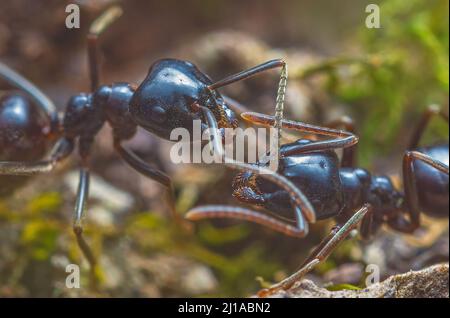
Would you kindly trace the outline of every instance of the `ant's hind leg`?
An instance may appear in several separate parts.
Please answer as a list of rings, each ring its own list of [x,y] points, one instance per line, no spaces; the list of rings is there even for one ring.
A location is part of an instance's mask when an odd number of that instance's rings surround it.
[[[90,269],[90,279],[91,285],[94,290],[97,288],[97,264],[95,256],[90,247],[84,238],[83,233],[82,218],[83,220],[85,206],[89,191],[89,179],[90,181],[89,171],[87,167],[81,167],[80,172],[77,194],[75,208],[74,212],[73,229],[78,245],[83,254],[86,258],[89,263]]]
[[[448,123],[449,121],[449,115],[444,112],[442,108],[436,105],[429,105],[424,112],[421,117],[421,119],[418,123],[410,140],[408,147],[409,151],[417,148],[419,144],[420,140],[428,125],[432,117],[438,115]]]
[[[156,181],[164,186],[166,190],[165,197],[166,195],[166,200],[169,206],[170,212],[173,219],[176,223],[184,228],[188,231],[193,227],[181,217],[176,210],[175,203],[175,197],[173,185],[170,177],[163,172],[150,166],[137,156],[131,151],[123,147],[120,140],[114,140],[114,146],[116,150],[122,159],[135,170],[140,173],[151,179]]]
[[[394,229],[406,233],[413,233],[420,225],[420,212],[421,212],[419,203],[416,177],[414,164],[416,161],[420,161],[432,167],[445,174],[449,175],[449,166],[424,154],[416,151],[407,151],[404,156],[403,161],[403,176],[404,180],[403,182],[404,186],[406,209],[405,213],[409,215],[409,221],[400,213],[396,215],[387,222]]]
[[[93,139],[89,138],[82,138],[79,139],[78,146],[79,154],[81,158],[81,164],[78,187],[77,191],[75,209],[74,208],[73,230],[79,247],[89,264],[90,268],[90,282],[93,289],[96,290],[97,288],[98,277],[97,272],[97,262],[93,252],[83,236],[83,225],[82,223],[85,216],[85,210],[89,192],[90,175],[89,170],[89,157],[91,150]]]
[[[279,290],[285,290],[291,287],[296,282],[300,280],[320,263],[324,261],[335,249],[339,243],[347,237],[353,229],[355,229],[358,225],[367,215],[371,213],[372,207],[368,204],[366,204],[358,210],[345,224],[340,227],[336,227],[319,245],[307,259],[298,271],[282,281],[274,285],[268,289],[264,289],[259,292],[257,296],[265,297],[270,295]]]

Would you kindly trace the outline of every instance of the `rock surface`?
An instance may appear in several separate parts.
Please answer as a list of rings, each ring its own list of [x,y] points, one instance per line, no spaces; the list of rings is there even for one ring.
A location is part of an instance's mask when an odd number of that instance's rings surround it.
[[[348,290],[332,291],[316,286],[311,280],[303,280],[297,283],[287,291],[280,291],[273,294],[269,297],[292,298],[449,298],[449,265],[446,263],[436,265],[417,271],[412,271],[402,274],[392,276],[382,282],[374,284],[364,289],[358,290]]]

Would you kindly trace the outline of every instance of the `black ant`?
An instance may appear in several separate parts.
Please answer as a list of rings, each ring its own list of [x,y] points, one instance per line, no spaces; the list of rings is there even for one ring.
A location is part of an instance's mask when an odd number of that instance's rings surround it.
[[[34,85],[4,64],[0,63],[0,77],[12,86],[26,94],[12,90],[1,97],[0,102],[0,191],[2,197],[12,192],[23,184],[28,176],[52,171],[58,163],[69,156],[77,144],[81,163],[79,183],[74,214],[73,229],[79,246],[90,265],[92,279],[96,276],[95,272],[96,260],[90,248],[83,237],[82,220],[89,187],[89,160],[95,136],[106,122],[113,128],[113,144],[119,156],[135,170],[163,185],[166,189],[171,213],[175,220],[181,224],[182,220],[175,210],[173,188],[171,178],[163,172],[148,164],[122,145],[122,142],[133,137],[138,126],[164,139],[170,139],[170,134],[173,129],[183,127],[192,132],[193,121],[197,119],[202,121],[202,129],[208,129],[208,123],[219,129],[238,127],[235,112],[242,113],[240,104],[218,92],[218,88],[243,80],[265,71],[276,68],[285,68],[285,62],[279,59],[266,62],[214,83],[211,79],[190,62],[173,59],[164,59],[154,62],[150,68],[147,76],[137,88],[127,83],[118,83],[100,86],[98,37],[121,13],[120,7],[112,7],[92,23],[87,38],[91,89],[90,93],[80,93],[70,98],[64,113],[60,115],[52,101]],[[299,206],[306,210],[304,197],[294,185],[284,177],[276,174],[261,176],[277,184],[288,192]],[[227,160],[228,166],[240,170],[259,171],[254,165]],[[52,148],[48,159],[43,159],[45,155]]]
[[[423,115],[415,130],[403,159],[403,177],[404,193],[397,190],[389,177],[373,175],[367,170],[356,167],[354,125],[349,119],[334,121],[331,126],[344,126],[348,132],[342,131],[337,134],[335,130],[324,127],[320,129],[304,123],[287,120],[282,120],[282,127],[302,132],[343,137],[338,139],[316,141],[304,138],[279,147],[279,164],[277,172],[292,182],[303,192],[313,209],[307,213],[312,213],[319,220],[335,217],[338,223],[327,237],[316,247],[297,272],[269,289],[262,290],[258,295],[266,296],[280,289],[287,289],[309,272],[319,263],[326,259],[336,247],[361,222],[360,233],[363,238],[368,238],[373,234],[385,223],[393,229],[405,233],[413,233],[420,225],[420,211],[433,217],[448,217],[449,197],[449,149],[448,142],[432,146],[419,147],[419,142],[432,115],[439,115],[448,122],[448,115],[433,105]],[[245,208],[232,206],[214,205],[201,206],[193,209],[186,214],[186,218],[193,221],[208,218],[232,218],[245,220],[257,223],[287,235],[301,238],[308,234],[308,225],[304,219],[305,211],[291,204],[292,200],[287,192],[250,171],[243,171],[236,176],[233,183],[233,195],[240,201],[278,213],[294,213],[296,220],[296,227],[280,219]],[[277,124],[277,117],[251,112],[245,112],[240,115],[251,123],[269,126]],[[341,163],[333,149],[344,148]],[[258,164],[264,166],[266,161]]]

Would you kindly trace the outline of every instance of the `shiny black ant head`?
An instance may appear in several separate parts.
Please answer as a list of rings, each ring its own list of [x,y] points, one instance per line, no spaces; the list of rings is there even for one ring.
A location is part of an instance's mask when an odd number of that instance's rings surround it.
[[[129,111],[134,121],[139,125],[148,131],[168,140],[173,129],[180,127],[186,128],[192,133],[193,120],[202,119],[202,113],[197,105],[205,106],[211,109],[215,115],[219,125],[222,120],[221,116],[234,117],[228,110],[220,112],[219,108],[223,108],[220,95],[216,92],[209,89],[208,85],[212,84],[212,81],[194,65],[190,62],[173,59],[162,59],[154,63],[151,67],[147,76],[135,92],[130,102]],[[202,130],[207,127],[202,123]]]
[[[22,93],[13,91],[0,97],[0,160],[27,160],[41,156],[47,151],[53,140],[52,135],[52,121],[44,110]]]

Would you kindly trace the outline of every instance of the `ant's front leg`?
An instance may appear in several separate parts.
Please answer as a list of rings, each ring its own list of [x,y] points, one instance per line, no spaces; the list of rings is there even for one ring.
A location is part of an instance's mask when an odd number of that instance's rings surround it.
[[[342,127],[346,131],[352,134],[356,135],[356,128],[353,119],[348,116],[343,116],[339,118],[325,124],[325,127],[336,129]],[[341,163],[341,167],[348,168],[357,167],[357,149],[358,145],[356,144],[350,146],[343,149]]]
[[[408,146],[408,150],[412,150],[417,148],[424,133],[429,124],[430,120],[435,116],[439,116],[449,124],[449,115],[444,112],[442,108],[436,105],[429,105],[423,113],[420,120],[417,125],[411,138]]]
[[[156,181],[164,186],[166,190],[166,200],[169,206],[170,212],[172,217],[176,223],[184,228],[189,231],[191,230],[192,226],[188,223],[177,213],[175,205],[175,198],[173,184],[171,179],[168,175],[161,171],[152,167],[146,163],[135,154],[131,151],[123,147],[121,143],[121,140],[116,138],[114,141],[114,146],[116,150],[122,159],[135,170],[140,173],[151,179]]]
[[[333,139],[327,140],[316,141],[306,144],[297,145],[289,148],[281,155],[288,156],[296,154],[312,152],[314,151],[329,150],[351,147],[358,143],[358,137],[352,133],[347,131],[328,128],[304,123],[290,120],[282,119],[282,128],[292,129],[296,131],[307,133],[334,137]],[[252,112],[248,112],[241,115],[244,119],[253,123],[271,127],[276,122],[276,118],[273,116]]]
[[[83,254],[89,263],[90,269],[90,282],[93,289],[97,289],[98,276],[97,273],[97,262],[93,252],[83,236],[83,227],[82,223],[85,213],[86,204],[89,194],[90,173],[89,172],[89,157],[93,140],[92,138],[88,137],[89,138],[80,137],[78,144],[79,146],[79,151],[81,159],[81,165],[74,212],[73,229],[78,245]]]
[[[420,225],[420,208],[418,194],[416,176],[414,163],[418,161],[422,162],[449,176],[449,166],[427,155],[426,155],[417,151],[407,151],[404,156],[403,161],[403,174],[405,194],[406,212],[409,216],[409,220],[405,219],[401,213],[397,213],[394,217],[388,220],[389,226],[396,230],[406,233],[413,233]]]
[[[344,225],[335,227],[332,231],[318,246],[307,259],[298,271],[282,281],[267,289],[261,290],[258,294],[259,297],[266,297],[280,290],[285,290],[291,287],[296,282],[301,280],[305,275],[311,271],[320,263],[327,259],[328,256],[334,251],[338,244],[344,240],[351,232],[351,231],[357,227],[359,223],[369,216],[372,212],[372,207],[368,204],[364,204]]]
[[[83,236],[83,232],[82,219],[84,216],[84,210],[86,202],[88,197],[89,189],[89,181],[90,179],[89,170],[85,165],[80,169],[78,189],[77,192],[75,208],[74,212],[73,229],[78,245],[83,254],[89,262],[91,276],[90,279],[92,287],[96,290],[97,284],[97,276],[96,267],[97,263],[94,254],[86,241]]]
[[[228,218],[247,221],[255,223],[292,237],[303,238],[308,234],[308,224],[304,219],[299,208],[296,205],[295,210],[297,219],[297,223],[295,226],[259,212],[245,208],[223,205],[206,205],[191,209],[186,215],[186,218],[192,221],[196,221],[205,219]]]

